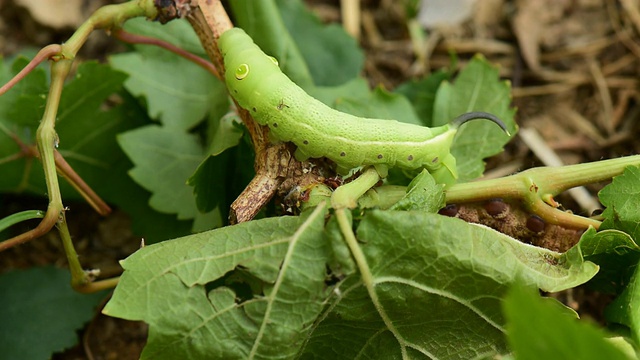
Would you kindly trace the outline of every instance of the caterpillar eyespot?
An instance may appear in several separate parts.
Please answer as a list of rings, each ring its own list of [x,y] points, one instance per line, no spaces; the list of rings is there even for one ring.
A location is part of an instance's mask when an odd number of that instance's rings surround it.
[[[245,64],[240,64],[236,69],[235,73],[235,77],[237,80],[241,80],[248,76],[249,72],[249,65]]]
[[[253,116],[258,124],[269,126],[272,139],[285,142],[293,142],[297,147],[296,158],[301,159],[326,157],[335,163],[340,174],[345,174],[354,168],[367,165],[397,167],[406,170],[426,169],[445,183],[457,178],[455,159],[449,152],[458,127],[471,120],[486,119],[495,123],[508,133],[505,124],[495,116],[484,112],[474,112],[461,115],[447,125],[431,128],[391,120],[363,118],[340,112],[327,106],[309,95],[282,73],[275,60],[264,53],[242,29],[234,28],[223,33],[218,42],[224,57],[225,69],[237,69],[225,75],[225,82],[233,97],[241,107],[262,109]]]

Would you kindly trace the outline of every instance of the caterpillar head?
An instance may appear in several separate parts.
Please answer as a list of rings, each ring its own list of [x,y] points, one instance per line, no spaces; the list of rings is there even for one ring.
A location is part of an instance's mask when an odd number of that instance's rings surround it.
[[[248,108],[251,98],[259,95],[259,84],[264,82],[264,78],[269,74],[280,73],[276,59],[266,55],[241,28],[233,28],[223,33],[220,37],[218,43],[224,59],[225,71],[225,81],[231,94],[243,108]]]

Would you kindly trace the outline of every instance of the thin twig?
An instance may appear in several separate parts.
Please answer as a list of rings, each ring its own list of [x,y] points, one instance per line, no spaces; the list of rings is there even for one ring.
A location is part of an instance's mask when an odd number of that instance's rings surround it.
[[[75,171],[66,161],[62,155],[56,150],[54,152],[54,157],[58,173],[64,177],[83,197],[96,212],[101,215],[104,216],[108,215],[111,211],[111,209],[100,197]]]
[[[159,39],[136,34],[130,33],[121,29],[119,29],[113,32],[114,36],[121,41],[133,44],[146,44],[160,47],[184,58],[198,65],[216,77],[220,79],[221,77],[214,65],[210,62],[200,57],[163,40]]]
[[[61,46],[57,44],[52,44],[45,47],[41,49],[31,61],[16,75],[8,82],[1,87],[0,88],[0,95],[4,94],[25,77],[34,69],[41,63],[56,55],[58,55],[61,51]]]

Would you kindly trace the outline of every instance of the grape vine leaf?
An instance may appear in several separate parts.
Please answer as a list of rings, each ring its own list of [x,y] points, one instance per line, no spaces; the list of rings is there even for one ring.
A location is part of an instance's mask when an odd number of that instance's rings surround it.
[[[392,119],[403,122],[419,125],[423,124],[416,114],[410,102],[404,96],[388,92],[381,87],[378,87],[372,91],[368,92],[362,96],[356,96],[353,94],[343,97],[336,102],[335,108],[340,111],[348,113],[357,116],[371,118]]]
[[[598,291],[611,294],[619,294],[629,285],[630,279],[635,270],[636,265],[640,260],[640,248],[630,235],[619,230],[611,229],[597,231],[591,227],[582,236],[579,244],[586,259],[600,266],[600,270],[596,276],[588,282],[589,287]]]
[[[149,195],[129,178],[126,172],[131,167],[131,163],[118,145],[115,138],[117,134],[148,123],[149,119],[129,95],[121,91],[126,75],[105,65],[94,62],[84,62],[79,66],[75,77],[65,85],[61,98],[56,129],[60,140],[58,149],[72,167],[104,200],[125,210],[132,217],[134,230],[138,234],[143,234],[149,242],[180,236],[187,227],[173,217],[155,212],[145,204]],[[21,150],[12,137],[18,137],[26,146],[35,146],[35,133],[41,119],[47,88],[44,69],[36,69],[14,88],[0,98],[0,158],[8,159]],[[33,157],[19,157],[0,164],[0,192],[30,192],[40,196],[46,192],[42,168]],[[81,200],[79,195],[68,182],[63,180],[60,185],[64,201]],[[2,79],[7,79],[27,64],[25,59],[17,59],[10,69],[3,69]],[[109,100],[108,106],[102,105]]]
[[[204,156],[204,150],[200,144],[197,136],[165,127],[154,125],[150,125],[129,131],[118,136],[118,141],[123,150],[136,166],[128,172],[134,180],[152,193],[149,203],[151,207],[165,213],[177,214],[178,219],[196,219],[213,216],[214,222],[209,226],[220,226],[222,222],[221,218],[215,214],[203,214],[198,211],[191,187],[187,185],[187,181],[197,168]]]
[[[51,267],[33,268],[25,270],[14,270],[0,275],[0,317],[2,321],[0,328],[0,352],[5,359],[50,359],[52,354],[73,346],[78,343],[77,331],[94,316],[96,306],[106,295],[105,291],[88,295],[76,292],[70,286],[70,275],[68,270]]]
[[[624,325],[628,327],[631,331],[632,336],[636,343],[640,343],[640,314],[638,310],[640,307],[640,267],[637,262],[634,270],[635,270],[628,284],[622,293],[610,304],[607,307],[604,314],[607,321]]]
[[[22,157],[14,158],[21,155],[22,149],[14,139],[18,139],[25,144],[32,144],[36,128],[42,116],[48,86],[45,71],[41,68],[36,68],[12,89],[0,98],[0,160],[0,171],[3,175],[0,179],[0,191],[6,192],[37,191],[42,191],[42,183],[35,182],[31,179],[35,172],[31,170],[27,161]],[[22,69],[28,62],[24,57],[18,57],[10,67],[3,59],[0,59],[0,82],[4,84]]]
[[[364,67],[364,53],[359,47],[357,41],[347,33],[342,26],[335,24],[323,24],[319,18],[312,11],[305,7],[303,1],[276,0],[277,5],[283,21],[298,47],[300,52],[308,66],[314,82],[318,86],[336,86],[347,82],[357,77],[362,71]]]
[[[363,52],[358,48],[356,41],[339,26],[322,24],[317,17],[298,0],[288,1],[265,0],[258,2],[234,1],[230,2],[238,26],[242,27],[266,53],[277,58],[284,73],[300,86],[308,91],[314,84],[318,86],[337,86],[357,77],[363,68],[364,60]]]
[[[579,359],[583,360],[616,359],[634,359],[611,342],[607,340],[604,332],[592,325],[566,316],[556,305],[543,302],[539,296],[520,287],[515,287],[509,291],[504,302],[504,309],[507,320],[507,332],[510,346],[518,360],[556,359]]]
[[[612,182],[600,191],[598,195],[601,202],[606,207],[602,215],[605,219],[600,229],[616,229],[625,232],[637,241],[640,239],[640,212],[637,211],[640,207],[640,175],[640,168],[635,166],[630,166],[624,169],[623,174],[613,178]]]
[[[311,325],[322,309],[324,299],[329,295],[325,281],[328,251],[323,235],[325,208],[319,207],[302,217],[287,217],[263,219],[172,240],[143,248],[122,262],[125,271],[112,298],[103,311],[106,314],[133,320],[143,320],[150,325],[149,338],[141,359],[264,358],[293,358],[310,330]],[[247,287],[259,292],[247,296]],[[246,279],[242,284],[237,284],[238,279]],[[226,281],[232,276],[235,281]]]
[[[342,359],[365,358],[379,359],[400,358],[405,351],[409,358],[465,359],[491,357],[507,352],[504,334],[504,320],[501,310],[501,299],[513,282],[550,291],[559,291],[585,282],[597,272],[597,266],[583,260],[578,247],[562,254],[524,244],[486,227],[419,211],[371,211],[365,215],[357,231],[371,276],[378,304],[374,305],[367,290],[357,275],[349,277],[336,288],[301,357]],[[385,314],[387,321],[383,320],[381,309]]]
[[[500,80],[498,69],[493,66],[483,57],[478,55],[459,73],[452,84],[448,82],[442,82],[436,94],[433,118],[434,126],[444,125],[461,114],[472,111],[483,111],[491,113],[503,120],[512,137],[517,132],[517,126],[514,120],[515,110],[510,107],[511,100],[509,83]],[[467,181],[481,176],[484,171],[484,164],[483,159],[501,152],[510,138],[494,124],[488,121],[474,121],[460,127],[451,151],[456,158],[460,181]]]
[[[184,130],[192,128],[203,120],[211,107],[211,99],[222,96],[226,98],[226,91],[224,86],[211,74],[197,65],[177,55],[157,47],[146,45],[135,45],[136,51],[122,54],[112,55],[109,59],[110,64],[115,68],[130,75],[125,83],[126,89],[134,95],[145,98],[150,117],[157,119],[166,127]],[[149,27],[145,32],[151,32],[156,36],[173,38],[178,46],[186,45],[191,46],[198,41],[193,30],[186,21],[174,21],[162,26],[158,23],[154,23],[140,19],[135,28]],[[166,34],[171,32],[182,33],[181,37],[172,37]]]
[[[440,70],[431,74],[426,78],[418,80],[411,80],[400,85],[394,90],[395,93],[404,95],[410,101],[421,121],[421,125],[428,126],[433,126],[434,105],[437,91],[442,82],[452,78],[451,72],[446,70]]]
[[[408,186],[406,195],[394,205],[389,210],[422,210],[428,212],[435,213],[445,205],[444,184],[437,184],[432,175],[426,170],[422,170],[422,172],[414,178]]]

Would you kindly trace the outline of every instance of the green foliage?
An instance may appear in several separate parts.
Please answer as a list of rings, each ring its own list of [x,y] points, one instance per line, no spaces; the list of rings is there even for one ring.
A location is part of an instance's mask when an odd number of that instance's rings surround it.
[[[451,72],[444,70],[440,70],[423,79],[417,80],[411,80],[397,87],[394,92],[405,96],[411,103],[421,120],[421,124],[425,126],[434,126],[433,120],[434,106],[437,90],[443,81],[449,81],[452,77]]]
[[[79,175],[105,200],[122,208],[132,216],[134,230],[152,242],[181,235],[189,228],[183,223],[177,222],[174,217],[159,214],[146,205],[148,194],[131,180],[126,172],[132,165],[116,142],[116,134],[150,123],[147,116],[126,93],[120,93],[116,105],[103,110],[102,105],[121,90],[126,75],[107,66],[91,62],[86,62],[79,65],[75,78],[64,87],[60,103],[56,130],[60,139],[58,150]],[[43,171],[34,158],[25,156],[14,158],[21,150],[14,137],[19,138],[24,145],[35,147],[35,133],[43,112],[47,84],[44,70],[38,69],[30,74],[13,89],[0,98],[0,159],[7,159],[0,162],[0,191],[15,193],[26,192],[39,195],[46,193]],[[3,72],[0,81],[6,81],[26,65],[26,60],[18,58],[9,70],[0,62]],[[66,181],[60,181],[61,189],[65,201],[81,199],[79,195]]]
[[[10,160],[21,152],[19,144],[15,142],[14,137],[27,144],[32,144],[37,125],[42,115],[48,86],[45,72],[42,68],[38,68],[33,71],[11,91],[0,97],[0,160],[0,171],[3,175],[0,179],[0,191],[6,192],[37,191],[42,189],[42,181],[34,183],[31,175],[42,173],[33,171],[23,159]],[[10,67],[0,58],[0,82],[5,83],[27,64],[27,60],[20,57],[14,61]]]
[[[147,106],[149,116],[160,121],[163,125],[176,131],[190,129],[200,122],[211,108],[211,99],[218,97],[226,97],[225,88],[216,78],[197,65],[177,55],[157,47],[146,45],[137,45],[135,52],[114,55],[110,57],[110,63],[114,68],[127,73],[129,77],[125,83],[127,90],[135,96],[143,97]],[[186,21],[175,21],[163,26],[158,23],[152,23],[143,19],[133,20],[136,30],[146,33],[152,33],[154,37],[161,37],[175,42],[174,45],[192,47],[199,42],[193,30]],[[180,37],[169,35],[181,33]],[[198,52],[203,53],[203,49]]]
[[[403,198],[391,207],[391,210],[423,210],[431,213],[435,213],[445,205],[445,196],[443,192],[444,185],[440,184],[437,184],[432,175],[424,169],[419,175],[415,177],[407,187],[407,193]]]
[[[602,203],[606,208],[602,215],[606,218],[602,225],[602,229],[618,229],[624,231],[636,240],[640,238],[640,212],[637,211],[640,207],[640,189],[638,185],[640,182],[640,168],[636,167],[627,167],[622,175],[614,178],[611,184],[600,191],[599,196]]]
[[[49,267],[10,271],[0,275],[0,317],[2,321],[0,328],[0,353],[4,359],[49,359],[52,353],[61,351],[78,343],[77,331],[94,316],[96,306],[106,295],[105,291],[89,295],[78,294],[70,286],[70,276],[68,270]]]
[[[128,172],[135,182],[152,193],[148,202],[153,209],[166,214],[175,214],[178,219],[192,222],[192,231],[201,231],[221,226],[226,222],[226,212],[231,201],[226,193],[237,194],[239,191],[230,191],[228,183],[235,180],[225,176],[232,160],[228,155],[218,156],[227,148],[237,145],[243,131],[232,125],[232,118],[224,116],[230,108],[225,87],[214,77],[198,66],[176,55],[155,47],[144,45],[135,45],[136,51],[112,56],[110,62],[112,66],[128,73],[130,77],[125,86],[134,96],[141,96],[145,103],[150,117],[158,119],[163,126],[141,127],[119,135],[118,142],[129,158],[136,165]],[[126,29],[160,38],[201,55],[205,55],[193,30],[186,21],[174,21],[165,26],[140,19],[128,22]],[[210,182],[216,180],[215,186],[205,190],[204,182]],[[194,132],[189,130],[197,126],[201,128]],[[205,176],[215,170],[215,176]]]
[[[640,258],[640,248],[631,236],[619,230],[612,229],[604,230],[597,232],[593,229],[589,229],[581,238],[579,245],[586,259],[599,265],[601,269],[597,275],[589,283],[590,287],[602,292],[613,294],[620,294],[628,284],[631,277]]]
[[[640,268],[636,264],[634,272],[630,280],[628,285],[619,297],[608,306],[605,311],[605,316],[609,322],[613,322],[627,326],[631,330],[631,334],[636,344],[640,343],[640,312],[637,311],[640,307]]]
[[[328,291],[324,283],[328,250],[322,235],[325,212],[320,206],[306,218],[289,217],[265,219],[190,236],[146,247],[122,263],[126,271],[111,301],[103,311],[109,315],[143,320],[151,325],[149,342],[141,358],[165,359],[238,358],[293,358],[320,312]],[[249,285],[246,281],[226,283],[224,279],[236,274],[236,280],[249,278],[260,285],[256,294],[245,290]]]
[[[502,119],[513,136],[518,128],[513,119],[516,110],[511,107],[510,86],[507,82],[499,81],[498,69],[491,65],[481,56],[477,56],[458,74],[453,83],[443,82],[438,88],[434,104],[433,125],[441,125],[447,123],[460,114],[472,111],[487,111]],[[458,170],[461,182],[479,177],[484,171],[484,163],[482,159],[500,153],[510,138],[502,132],[496,129],[496,125],[486,121],[475,121],[461,127],[452,148],[452,154],[456,157]]]
[[[618,359],[634,359],[628,353],[628,344],[623,346],[617,345],[607,339],[605,333],[592,325],[580,322],[570,317],[555,304],[545,303],[536,295],[519,287],[515,287],[509,293],[504,302],[505,314],[508,322],[507,326],[509,343],[517,360],[552,359],[579,359],[583,360]]]
[[[254,348],[278,348],[282,358],[290,358],[306,343],[302,357],[352,358],[358,353],[377,358],[399,353],[403,345],[441,358],[464,359],[481,354],[500,354],[506,351],[503,335],[504,320],[500,312],[500,298],[511,283],[518,282],[554,291],[572,287],[589,279],[597,270],[593,264],[583,261],[578,251],[560,254],[526,245],[490,229],[423,212],[381,211],[367,213],[358,228],[358,238],[362,241],[367,263],[373,275],[377,296],[395,328],[387,328],[359,279],[359,274],[352,275],[334,287],[324,285],[326,262],[341,266],[335,276],[351,274],[349,258],[342,245],[326,241],[323,214],[318,208],[309,218],[271,218],[186,237],[144,248],[124,262],[125,274],[105,312],[113,316],[146,321],[151,325],[149,344],[142,358],[198,358],[198,353],[220,358],[243,358]],[[294,270],[305,276],[290,279],[300,288],[279,321],[281,327],[272,326],[264,317],[282,276]],[[313,252],[291,253],[301,235],[314,239]],[[227,280],[239,273],[254,280],[252,285],[233,283]],[[298,337],[285,341],[282,332],[294,328]],[[313,304],[313,311],[294,310],[297,303]],[[304,260],[295,267],[289,258],[299,256]],[[317,306],[329,300],[322,315]],[[204,335],[215,332],[215,338]],[[331,253],[326,246],[333,243]]]
[[[173,129],[151,125],[130,131],[119,136],[119,144],[136,165],[130,172],[131,177],[155,194],[150,198],[150,205],[160,211],[168,213],[176,213],[179,219],[192,219],[198,214],[193,197],[190,196],[191,190],[185,183],[185,179],[195,171],[203,155],[203,151],[196,136],[182,133],[178,137]]]
[[[603,231],[587,230],[579,245],[562,254],[524,244],[491,229],[434,214],[444,204],[444,192],[427,171],[412,180],[406,196],[389,211],[354,210],[349,215],[365,258],[356,264],[335,217],[320,207],[299,217],[270,218],[190,235],[225,224],[228,206],[253,174],[253,156],[233,115],[224,86],[203,70],[164,50],[135,45],[132,52],[111,56],[109,65],[82,63],[75,78],[64,89],[59,116],[60,152],[101,196],[131,213],[137,231],[149,239],[176,239],[144,247],[121,263],[125,272],[104,312],[110,315],[150,323],[149,340],[141,357],[158,359],[247,358],[427,358],[460,359],[506,356],[513,349],[517,358],[572,357],[625,358],[600,332],[584,326],[554,305],[546,305],[519,289],[508,292],[515,285],[555,292],[584,284],[619,296],[607,310],[607,320],[627,326],[636,341],[640,341],[638,281],[638,168],[630,168],[599,194],[606,207]],[[339,27],[322,25],[299,1],[231,1],[237,23],[247,30],[267,52],[277,57],[283,69],[312,95],[334,108],[360,116],[391,118],[415,124],[440,125],[467,111],[488,111],[503,119],[513,135],[517,129],[507,84],[487,61],[477,56],[455,77],[448,70],[402,85],[392,94],[380,88],[371,91],[366,80],[359,76],[363,66],[363,53]],[[30,146],[40,118],[47,84],[44,70],[36,70],[0,101],[0,191],[44,193],[42,170],[24,158],[11,158],[20,151],[15,136]],[[482,176],[484,158],[498,153],[509,139],[493,124],[477,120],[460,128],[453,147],[462,181]],[[165,26],[144,21],[127,22],[128,31],[159,37],[200,55],[205,55],[188,24],[177,21]],[[44,356],[71,344],[71,333],[86,320],[92,298],[82,298],[83,305],[69,306],[69,321],[59,321],[60,344],[31,348]],[[24,298],[45,299],[47,295],[28,293],[11,282],[13,295],[1,299],[3,311],[26,305]],[[18,59],[10,69],[0,61],[0,81],[4,81],[26,63]],[[12,323],[31,322],[28,310],[1,316]],[[48,271],[38,277],[19,280],[50,292],[40,281],[57,272]],[[69,186],[63,185],[64,200],[78,197]],[[363,273],[372,273],[373,291],[362,280]],[[0,276],[0,286],[12,275]]]
[[[405,97],[385,91],[382,87],[377,87],[374,91],[368,92],[361,97],[357,97],[353,94],[343,98],[336,102],[335,108],[340,111],[363,117],[373,118],[392,119],[421,126],[421,122],[410,103]]]

